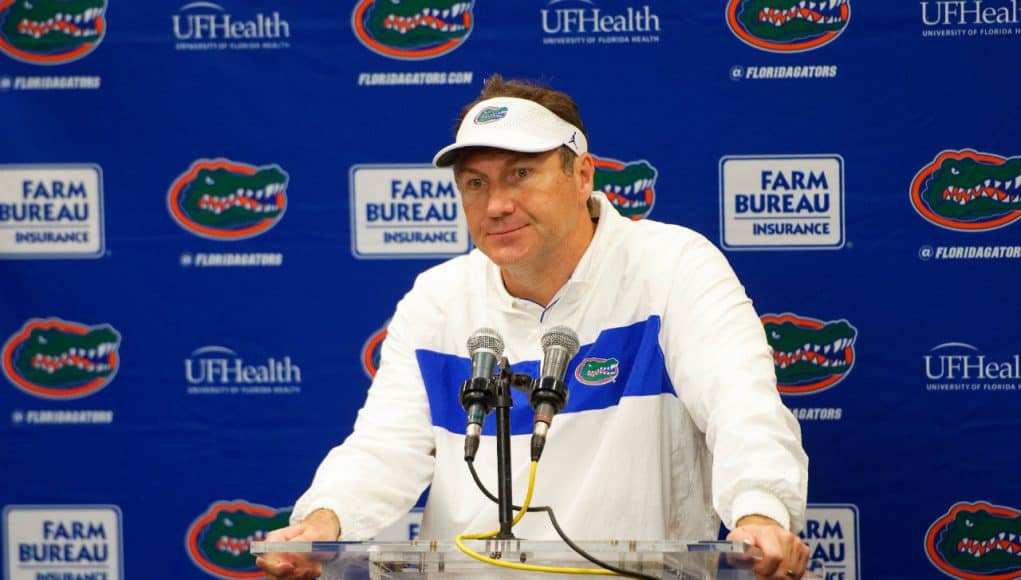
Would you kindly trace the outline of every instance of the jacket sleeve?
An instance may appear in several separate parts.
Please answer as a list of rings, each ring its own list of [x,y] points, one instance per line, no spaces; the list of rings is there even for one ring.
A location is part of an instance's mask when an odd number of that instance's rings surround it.
[[[781,401],[777,388],[773,360],[760,319],[724,255],[700,235],[684,245],[673,276],[664,323],[664,347],[668,368],[681,400],[705,437],[712,459],[712,502],[723,523],[732,530],[739,518],[753,513],[768,516],[796,533],[804,526],[807,495],[807,456],[803,450],[799,423]]]
[[[311,486],[298,500],[290,519],[295,524],[316,509],[325,508],[335,512],[341,524],[341,538],[347,540],[371,538],[409,511],[431,480],[434,468],[434,442],[429,404],[415,356],[415,330],[426,326],[425,321],[415,320],[414,313],[426,311],[412,290],[398,305],[382,346],[380,366],[368,392],[366,402],[358,413],[352,434],[340,445],[332,449],[318,467]]]

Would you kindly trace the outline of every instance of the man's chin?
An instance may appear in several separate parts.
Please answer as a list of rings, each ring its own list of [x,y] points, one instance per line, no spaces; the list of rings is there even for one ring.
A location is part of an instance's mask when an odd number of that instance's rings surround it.
[[[512,268],[520,265],[527,261],[528,253],[517,249],[505,248],[482,248],[478,248],[496,265],[501,268]]]

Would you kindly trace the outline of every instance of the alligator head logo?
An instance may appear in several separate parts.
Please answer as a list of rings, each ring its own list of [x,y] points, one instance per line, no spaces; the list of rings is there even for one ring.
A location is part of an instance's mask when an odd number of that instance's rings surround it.
[[[779,392],[794,395],[814,394],[831,387],[844,379],[854,364],[857,329],[844,320],[826,322],[789,313],[779,315],[767,314],[761,317],[769,344],[772,349]]]
[[[404,60],[420,60],[438,57],[455,49],[462,44],[472,30],[473,22],[472,14],[473,0],[360,0],[355,7],[352,17],[352,24],[356,37],[369,49],[384,56]]]
[[[387,321],[381,328],[372,334],[362,347],[361,356],[361,360],[364,371],[369,378],[374,378],[379,367],[381,356],[381,350],[382,344],[387,334],[387,329],[390,321]]]
[[[15,386],[29,394],[48,399],[71,399],[84,397],[99,391],[111,381],[119,368],[119,356],[120,334],[109,324],[89,326],[56,318],[30,320],[3,345],[3,373]]]
[[[628,163],[612,159],[592,156],[595,163],[594,190],[603,192],[620,214],[633,220],[639,220],[648,216],[654,204],[655,198],[655,185],[657,170],[645,160],[641,160]]]
[[[1010,580],[1021,578],[1021,511],[980,501],[975,503],[959,502],[929,527],[925,540],[926,554],[932,564],[947,575],[957,578],[989,580]]]
[[[288,525],[291,511],[275,509],[241,500],[221,501],[215,503],[192,523],[187,532],[186,543],[189,556],[196,565],[211,575],[229,579],[264,578],[265,574],[256,566],[254,557],[249,550],[252,541],[264,541],[267,532]]]
[[[59,65],[82,58],[96,48],[102,40],[106,29],[105,12],[107,0],[0,0],[0,50],[18,60],[32,64],[45,65]]]
[[[486,107],[477,114],[473,120],[474,123],[478,125],[490,123],[497,121],[506,117],[508,111],[508,107]]]
[[[282,217],[286,209],[288,176],[278,165],[259,167],[223,159],[201,159],[192,164],[189,170],[177,178],[170,187],[167,202],[170,213],[180,226],[196,235],[211,239],[232,241],[254,237],[273,227]]]
[[[1007,158],[998,155],[967,150],[957,151],[944,151],[917,173],[911,184],[911,203],[921,216],[937,226],[960,231],[986,231],[1003,227],[1021,218],[1021,157]]]
[[[729,0],[726,9],[727,23],[734,34],[745,43],[762,50],[773,52],[800,52],[812,50],[833,41],[847,26],[850,16],[849,0],[822,0],[818,1],[798,0]]]
[[[616,380],[619,373],[619,361],[615,358],[608,359],[595,357],[590,357],[582,360],[575,368],[575,378],[583,384],[591,386],[597,386],[607,384]]]

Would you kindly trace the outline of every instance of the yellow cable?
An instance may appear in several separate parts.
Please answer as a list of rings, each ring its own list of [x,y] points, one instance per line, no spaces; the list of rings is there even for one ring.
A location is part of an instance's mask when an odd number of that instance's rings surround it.
[[[489,558],[470,549],[463,544],[464,539],[489,539],[499,534],[500,530],[498,529],[489,532],[472,534],[462,534],[455,537],[455,543],[460,550],[467,555],[477,560],[493,565],[512,569],[554,573],[601,575],[610,575],[617,576],[618,574],[609,570],[592,568],[566,568],[515,563]],[[523,517],[528,509],[532,498],[537,467],[537,461],[531,461],[529,480],[526,496],[520,510],[512,521],[512,526],[517,524]]]

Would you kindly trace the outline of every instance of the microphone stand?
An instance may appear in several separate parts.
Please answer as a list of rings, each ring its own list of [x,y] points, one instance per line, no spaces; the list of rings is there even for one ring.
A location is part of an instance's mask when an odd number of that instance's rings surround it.
[[[510,470],[511,456],[510,439],[511,435],[510,424],[510,410],[513,403],[510,389],[513,378],[513,373],[510,369],[506,359],[502,359],[500,376],[495,380],[495,409],[497,416],[497,441],[498,501],[500,532],[495,538],[500,539],[514,539],[515,537],[511,529],[513,520],[512,481]]]
[[[482,381],[477,378],[467,380],[461,388],[461,403],[466,409],[473,403],[484,402],[487,409],[495,409],[497,417],[496,437],[497,449],[497,468],[498,484],[497,489],[500,530],[495,539],[516,539],[511,529],[513,521],[513,510],[511,464],[511,435],[510,412],[513,405],[512,393],[511,389],[518,389],[530,395],[534,381],[530,375],[513,373],[506,358],[500,357],[500,374]],[[469,453],[466,443],[466,461],[473,462],[474,452]]]

